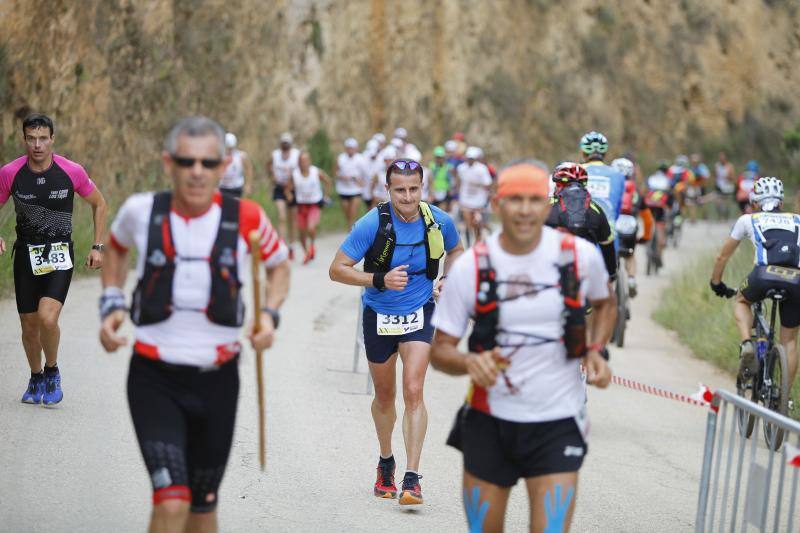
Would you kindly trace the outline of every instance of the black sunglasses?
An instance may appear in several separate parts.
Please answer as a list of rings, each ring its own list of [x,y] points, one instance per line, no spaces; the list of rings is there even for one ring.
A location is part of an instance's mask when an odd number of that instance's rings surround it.
[[[209,169],[213,169],[218,167],[222,163],[222,159],[199,159],[184,157],[180,157],[175,155],[171,155],[172,160],[180,167],[188,168],[193,166],[199,161],[204,168]]]

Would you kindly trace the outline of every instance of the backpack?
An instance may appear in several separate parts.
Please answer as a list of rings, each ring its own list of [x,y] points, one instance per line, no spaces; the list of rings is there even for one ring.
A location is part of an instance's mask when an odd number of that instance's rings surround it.
[[[592,200],[589,191],[584,187],[576,183],[567,186],[555,194],[554,199],[555,206],[558,214],[558,226],[566,229],[570,234],[587,239],[591,242],[596,243],[597,239],[592,228],[590,226],[589,212]]]

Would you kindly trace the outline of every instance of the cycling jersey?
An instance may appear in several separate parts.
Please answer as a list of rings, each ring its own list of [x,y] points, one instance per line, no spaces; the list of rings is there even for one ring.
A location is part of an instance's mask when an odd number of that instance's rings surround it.
[[[300,151],[296,148],[291,148],[284,158],[283,150],[277,149],[272,152],[272,170],[277,184],[284,185],[290,180],[292,171],[297,167]]]
[[[459,179],[459,204],[463,207],[470,209],[482,209],[487,205],[489,198],[489,191],[488,187],[492,185],[492,179],[487,167],[481,162],[475,161],[471,165],[466,162],[461,164],[457,167],[457,171]]]
[[[540,242],[532,252],[522,255],[509,254],[500,246],[499,233],[492,234],[487,241],[492,266],[496,274],[500,306],[498,342],[508,365],[493,387],[485,388],[472,384],[467,400],[471,407],[500,419],[516,422],[542,422],[578,416],[585,402],[585,387],[580,376],[580,359],[568,359],[562,339],[564,332],[563,323],[564,299],[559,288],[560,276],[558,265],[562,238],[556,230],[544,226]],[[448,273],[447,281],[434,313],[433,326],[456,338],[464,335],[475,312],[477,269],[475,255],[471,250],[456,259]],[[594,245],[583,239],[575,238],[578,267],[582,295],[590,301],[608,298],[608,277],[599,252]]]
[[[304,176],[299,167],[294,170],[292,174],[295,202],[300,205],[319,204],[323,199],[324,195],[318,168],[312,165],[308,169],[308,174]]]
[[[219,188],[224,190],[231,189],[239,189],[243,188],[245,181],[244,153],[236,148],[231,151],[231,161],[226,170],[219,184]]]
[[[344,196],[360,196],[362,192],[362,185],[364,181],[364,176],[368,171],[363,157],[360,153],[356,153],[350,156],[346,153],[340,153],[337,159],[337,163],[338,171],[335,188],[337,193]]]
[[[626,180],[624,175],[612,167],[607,165],[600,161],[590,161],[583,165],[589,175],[588,179],[587,186],[592,198],[604,211],[612,227],[620,213],[625,185]]]
[[[83,197],[89,196],[96,187],[81,165],[53,153],[53,161],[49,168],[42,172],[35,172],[27,165],[28,157],[24,155],[0,168],[0,204],[4,204],[10,196],[13,198],[16,212],[16,234],[19,241],[29,243],[56,242],[60,240],[70,241],[72,230],[72,214],[75,193]]]
[[[175,268],[172,297],[174,309],[168,319],[154,324],[137,326],[134,333],[135,341],[134,349],[139,355],[175,364],[204,367],[222,364],[240,352],[240,328],[219,325],[211,322],[202,310],[207,307],[211,286],[211,273],[208,260],[219,228],[221,212],[221,195],[217,192],[210,210],[196,217],[185,217],[172,210],[169,221],[175,255]],[[258,204],[246,199],[241,201],[239,211],[239,236],[235,255],[240,281],[250,279],[249,244],[248,237],[251,230],[258,230],[260,237],[260,252],[262,260],[268,267],[278,264],[288,257],[288,251]],[[122,205],[111,227],[111,245],[124,252],[134,245],[138,251],[136,266],[137,277],[141,278],[145,267],[149,221],[153,204],[154,192],[134,194]]]
[[[741,215],[734,225],[730,237],[740,242],[745,237],[749,238],[755,247],[755,264],[760,266],[775,265],[796,268],[800,267],[800,215],[790,213],[768,212]]]

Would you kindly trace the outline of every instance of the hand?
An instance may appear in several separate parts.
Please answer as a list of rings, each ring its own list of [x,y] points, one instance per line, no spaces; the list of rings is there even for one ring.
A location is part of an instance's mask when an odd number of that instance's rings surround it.
[[[499,372],[496,359],[500,356],[500,349],[496,348],[491,351],[485,351],[479,354],[471,354],[467,356],[466,363],[466,369],[472,380],[476,384],[484,388],[493,386],[496,383]]]
[[[439,295],[440,295],[443,288],[445,278],[444,276],[440,278],[439,278],[435,284],[434,283],[433,293],[433,297],[438,300]]]
[[[587,382],[599,388],[606,388],[610,383],[612,375],[611,369],[607,362],[603,357],[598,350],[589,350],[584,358],[583,363],[586,369],[587,378]]]
[[[258,332],[254,334],[254,321],[249,324],[247,338],[249,339],[254,350],[259,351],[270,348],[273,345],[275,329],[272,317],[269,313],[265,313],[261,313],[260,327]]]
[[[103,255],[100,251],[92,249],[89,254],[86,261],[85,266],[91,269],[96,270],[102,268],[103,259]]]
[[[727,287],[725,283],[721,281],[715,284],[712,279],[710,282],[710,286],[712,290],[718,297],[731,298],[736,295],[737,291],[734,289]]]
[[[108,315],[102,322],[99,336],[101,344],[107,353],[111,353],[115,351],[119,348],[126,345],[128,341],[125,337],[117,335],[117,331],[124,321],[125,317],[125,310],[117,310]]]
[[[387,273],[384,278],[385,289],[400,291],[404,290],[408,282],[408,275],[405,271],[410,265],[399,265]]]
[[[6,245],[4,239],[0,238],[0,255],[2,255],[5,253],[6,249]]]

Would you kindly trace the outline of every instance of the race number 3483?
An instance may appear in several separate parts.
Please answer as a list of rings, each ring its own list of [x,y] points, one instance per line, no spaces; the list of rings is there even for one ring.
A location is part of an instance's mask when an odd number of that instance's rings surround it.
[[[48,256],[43,256],[46,245],[28,245],[28,250],[31,267],[34,275],[43,275],[58,270],[70,270],[73,266],[69,252],[69,244],[64,242],[59,242],[50,244],[50,250]]]
[[[417,331],[423,329],[424,325],[424,313],[422,307],[411,313],[404,315],[392,315],[377,313],[376,327],[378,335],[401,335]]]

